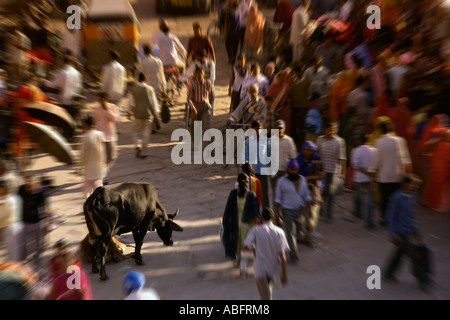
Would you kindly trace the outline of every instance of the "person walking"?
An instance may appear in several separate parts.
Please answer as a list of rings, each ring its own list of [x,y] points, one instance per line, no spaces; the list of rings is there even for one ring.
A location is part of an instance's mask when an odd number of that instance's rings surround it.
[[[25,178],[25,183],[19,189],[18,193],[21,198],[22,202],[23,233],[22,244],[23,248],[22,257],[23,260],[27,259],[29,255],[34,254],[34,264],[39,267],[41,262],[40,258],[43,251],[44,228],[43,221],[46,217],[48,213],[47,210],[47,201],[46,196],[41,187],[39,179],[35,176],[27,174]],[[30,246],[30,239],[33,239],[34,243],[33,247]]]
[[[244,149],[242,153],[243,160],[242,163],[251,163],[256,177],[261,183],[262,193],[262,207],[270,207],[270,203],[271,201],[269,191],[271,182],[269,174],[264,172],[267,166],[267,157],[271,154],[269,154],[271,146],[270,143],[271,140],[265,135],[261,134],[262,126],[262,122],[258,120],[254,120],[251,124],[251,129],[253,129],[256,134],[251,134],[248,139],[245,140]],[[256,145],[255,149],[252,147]],[[255,154],[252,154],[254,150]]]
[[[207,129],[211,128],[211,121],[212,107],[214,100],[214,92],[213,86],[210,80],[205,79],[205,71],[200,67],[196,67],[192,80],[188,89],[187,100],[188,106],[192,114],[190,128],[192,138],[194,135],[194,125],[195,121],[202,121],[202,133]]]
[[[235,63],[236,56],[238,52],[241,35],[241,31],[239,14],[237,10],[238,6],[237,2],[233,1],[230,4],[230,6],[225,18],[224,21],[226,36],[225,44],[228,58],[228,64],[234,65]]]
[[[223,236],[223,242],[225,250],[225,256],[235,261],[236,265],[243,268],[245,265],[240,266],[241,260],[241,249],[244,241],[255,220],[260,217],[260,207],[259,207],[256,194],[252,191],[248,190],[249,178],[246,174],[240,173],[237,178],[238,184],[238,188],[231,191],[228,197],[222,220]]]
[[[272,175],[271,179],[272,191],[273,199],[275,199],[275,188],[277,184],[278,179],[286,175],[287,169],[287,165],[290,159],[297,157],[297,149],[295,143],[291,137],[286,134],[286,126],[284,120],[276,120],[274,128],[279,130],[279,161],[278,172]]]
[[[82,140],[79,163],[84,179],[84,187],[83,191],[85,200],[94,192],[96,188],[103,186],[103,180],[105,176],[107,168],[106,161],[105,143],[104,145],[105,137],[102,131],[95,130],[95,123],[92,116],[87,116],[84,120],[84,126],[83,124],[84,134]]]
[[[0,177],[0,242],[6,244],[7,254],[8,260],[17,262],[21,261],[22,249],[22,235],[23,231],[22,206],[22,200],[16,192],[16,188],[6,179]]]
[[[265,208],[262,213],[262,224],[253,227],[249,232],[244,242],[243,250],[255,250],[254,276],[261,300],[272,300],[272,295],[274,280],[279,273],[281,283],[284,287],[288,282],[285,252],[289,250],[289,246],[283,229],[278,227],[273,224],[274,214],[273,210],[269,208]]]
[[[278,180],[276,187],[275,208],[275,212],[277,219],[282,219],[286,234],[290,250],[289,255],[289,262],[296,263],[299,259],[297,249],[297,234],[299,230],[305,230],[306,226],[300,222],[301,217],[302,217],[313,203],[308,186],[306,178],[299,174],[299,162],[294,158],[289,161],[287,168],[287,174]]]
[[[353,178],[354,186],[355,190],[354,195],[354,200],[353,215],[357,217],[361,217],[365,211],[365,220],[367,228],[373,228],[375,225],[373,221],[373,209],[374,211],[372,183],[378,156],[378,150],[369,144],[366,134],[361,134],[361,145],[351,151],[351,165],[354,171]],[[362,205],[362,201],[366,202],[364,206]]]
[[[379,128],[382,135],[374,142],[375,149],[376,147],[379,155],[376,167],[376,181],[378,184],[380,189],[381,201],[380,207],[381,211],[381,219],[380,223],[383,225],[390,196],[397,190],[400,188],[403,174],[412,172],[411,167],[411,161],[405,139],[396,135],[395,136],[393,125],[391,121],[387,116],[381,121],[379,123]]]
[[[291,115],[292,128],[290,134],[296,143],[298,150],[303,143],[305,139],[305,131],[304,133],[306,115],[308,111],[308,92],[311,82],[311,78],[304,74],[302,65],[296,65],[293,70],[293,75],[290,80],[290,100],[292,108],[291,109],[292,117]]]
[[[246,163],[242,165],[242,172],[248,175],[249,179],[249,190],[253,191],[256,194],[259,206],[261,207],[262,203],[262,189],[260,179],[256,178],[255,174],[253,170],[253,166],[249,163]],[[237,185],[236,187],[238,187],[238,182]]]
[[[414,179],[411,175],[408,174],[402,177],[401,187],[392,194],[388,204],[385,219],[389,235],[389,240],[396,246],[388,258],[382,272],[383,279],[388,282],[393,282],[398,281],[395,276],[404,255],[410,258],[412,262],[412,271],[415,278],[416,278],[421,289],[428,290],[431,285],[431,279],[429,274],[419,260],[419,254],[417,248],[414,244],[415,240],[421,241],[415,210],[417,202],[416,193],[418,186]]]
[[[258,85],[258,91],[261,96],[265,97],[268,91],[269,87],[268,80],[266,76],[261,73],[260,64],[255,62],[251,64],[250,74],[245,77],[242,84],[240,97],[241,101],[249,95],[249,89],[251,85],[256,84]]]
[[[325,126],[325,134],[321,136],[317,139],[317,145],[322,162],[325,174],[325,182],[322,194],[323,202],[321,210],[321,215],[326,218],[327,223],[333,221],[333,203],[334,199],[340,179],[343,180],[345,176],[346,162],[347,159],[346,154],[346,148],[345,141],[336,134],[337,130],[337,124],[328,122]]]
[[[144,56],[141,60],[142,71],[146,78],[148,86],[149,85],[153,88],[157,97],[159,98],[166,92],[167,84],[164,72],[164,67],[162,62],[159,58],[154,56],[152,48],[148,45],[144,45],[143,48]]]
[[[72,57],[66,54],[63,59],[63,66],[55,75],[51,81],[44,81],[47,86],[58,88],[60,90],[59,101],[61,105],[73,118],[77,126],[81,128],[81,111],[79,106],[74,103],[74,98],[81,93],[83,86],[81,73],[76,69],[74,67],[74,62]],[[67,132],[66,135],[68,138],[72,138],[73,132]]]
[[[113,165],[117,157],[117,143],[116,122],[120,116],[117,106],[111,103],[108,103],[108,98],[106,93],[100,92],[98,95],[99,105],[93,110],[92,115],[94,121],[96,130],[103,132],[105,140],[104,140],[106,156],[106,166],[108,171]],[[105,175],[106,178],[108,172]]]
[[[249,72],[248,66],[246,64],[247,59],[245,54],[241,53],[237,58],[237,61],[233,68],[233,72],[229,84],[228,91],[228,95],[231,96],[230,111],[231,113],[237,108],[241,101],[240,96],[241,91],[243,82],[245,78]]]
[[[153,88],[147,84],[145,75],[141,72],[138,76],[138,82],[136,83],[130,88],[128,96],[128,117],[130,120],[132,114],[134,118],[133,129],[133,137],[136,151],[135,156],[139,159],[144,159],[148,156],[143,154],[147,148],[151,133],[150,128],[151,118],[153,117],[158,125],[159,123],[159,119],[158,115],[159,105]]]
[[[52,276],[52,283],[50,291],[47,297],[47,300],[93,300],[92,289],[89,277],[86,273],[83,267],[79,267],[77,264],[77,259],[72,251],[66,249],[62,254],[58,255],[55,262],[57,267],[56,271]],[[76,283],[72,278],[74,275],[73,271],[68,273],[69,268],[73,268],[76,266],[75,270],[78,277]],[[67,284],[73,285],[71,287]]]
[[[306,35],[306,28],[308,23],[309,17],[308,12],[310,4],[310,0],[302,0],[296,9],[293,11],[292,16],[291,27],[290,32],[289,43],[292,47],[293,55],[293,63],[297,64],[301,62],[303,55],[303,51],[304,43]]]
[[[110,62],[102,67],[102,76],[101,74],[102,83],[101,90],[107,94],[110,102],[120,107],[120,102],[124,95],[126,90],[127,82],[127,75],[126,70],[118,61],[120,57],[118,53],[112,50],[109,53]]]
[[[176,68],[181,71],[186,68],[185,61],[186,63],[187,54],[186,50],[180,41],[178,37],[172,34],[167,21],[162,18],[159,22],[159,30],[155,34],[153,43],[158,46],[160,53],[160,57],[164,67]]]
[[[194,36],[188,39],[187,54],[186,65],[188,65],[193,58],[197,51],[201,50],[205,50],[207,54],[207,58],[211,59],[216,65],[216,61],[215,52],[213,45],[209,36],[203,35],[201,26],[199,22],[193,22],[193,28]]]
[[[151,288],[144,288],[146,280],[144,275],[140,272],[136,271],[129,271],[125,276],[122,281],[122,285],[125,296],[124,300],[160,300],[159,296],[155,290]]]

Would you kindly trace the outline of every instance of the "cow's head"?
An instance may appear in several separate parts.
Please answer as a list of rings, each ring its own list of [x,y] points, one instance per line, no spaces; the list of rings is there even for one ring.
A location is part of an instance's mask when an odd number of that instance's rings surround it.
[[[159,219],[156,220],[155,225],[158,234],[160,238],[166,246],[172,246],[173,244],[172,233],[174,231],[180,232],[184,229],[177,224],[172,220],[179,214],[179,210],[178,208],[174,214],[167,214],[167,219],[165,219],[165,215],[160,215]]]

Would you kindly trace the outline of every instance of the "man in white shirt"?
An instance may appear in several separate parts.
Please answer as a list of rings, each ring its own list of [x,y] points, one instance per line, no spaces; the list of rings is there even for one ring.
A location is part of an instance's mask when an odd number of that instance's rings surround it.
[[[73,61],[71,56],[65,55],[63,59],[64,65],[61,69],[57,72],[52,81],[47,81],[46,85],[60,89],[60,96],[59,98],[61,106],[68,111],[68,112],[73,118],[77,126],[80,127],[81,125],[81,113],[80,106],[75,104],[73,99],[80,94],[83,86],[81,73],[73,67]],[[68,133],[64,135],[72,138],[73,132]]]
[[[260,96],[265,97],[268,91],[269,86],[267,77],[260,73],[261,69],[259,63],[253,63],[251,66],[250,74],[245,77],[242,84],[241,91],[240,95],[241,101],[249,95],[248,91],[251,85],[256,83],[258,86],[258,92]]]
[[[76,95],[80,94],[82,87],[82,76],[80,72],[73,67],[73,62],[70,56],[66,55],[63,60],[64,66],[57,72],[52,81],[48,82],[49,85],[60,89],[60,103],[64,106],[69,106],[73,105],[73,99]]]
[[[167,21],[163,20],[160,20],[159,27],[160,30],[155,33],[154,43],[158,46],[160,53],[160,57],[162,62],[165,67],[176,67],[184,71],[185,66],[184,61],[186,61],[187,51],[176,36],[170,33]]]
[[[193,77],[196,67],[199,67],[204,70],[204,79],[211,81],[212,85],[214,85],[216,74],[215,65],[212,59],[208,59],[207,51],[203,49],[198,51],[197,51],[194,58],[189,65],[187,69],[184,77],[188,80]]]
[[[310,4],[310,0],[303,0],[299,6],[295,10],[292,15],[292,19],[290,32],[289,43],[292,47],[293,51],[293,63],[299,63],[301,60],[303,52],[304,41],[306,33],[306,28],[308,23],[309,17],[307,12],[309,8]]]
[[[105,147],[104,142],[105,138],[103,133],[95,129],[95,124],[92,117],[88,116],[84,121],[84,128],[85,132],[82,140],[79,164],[82,170],[84,178],[84,198],[87,199],[98,187],[103,186],[103,182],[106,172]]]
[[[166,90],[167,85],[164,73],[164,69],[162,61],[158,58],[153,55],[152,47],[145,45],[143,47],[144,56],[141,60],[142,71],[146,77],[148,84],[154,88],[156,96],[160,97]]]
[[[102,67],[102,91],[107,93],[109,100],[114,104],[120,107],[119,104],[125,93],[127,81],[127,75],[126,70],[118,61],[119,57],[118,53],[114,51],[110,51],[110,62]]]
[[[367,228],[373,228],[375,225],[373,221],[373,207],[374,209],[372,194],[373,191],[371,185],[378,156],[378,150],[369,144],[366,136],[364,133],[361,137],[361,145],[351,151],[351,165],[354,171],[353,175],[354,189],[355,187],[354,198],[353,216],[362,217],[363,211],[365,211],[365,220]],[[364,202],[363,198],[365,198],[365,210],[361,203]]]
[[[249,232],[244,242],[243,250],[252,250],[254,247],[255,253],[254,274],[259,294],[261,300],[272,300],[272,290],[275,277],[280,274],[281,285],[285,286],[288,280],[287,278],[286,257],[285,252],[289,250],[289,246],[284,231],[272,223],[274,216],[273,211],[269,208],[265,208],[262,213],[263,224],[253,227]]]
[[[381,224],[384,224],[384,219],[390,195],[400,188],[403,175],[411,172],[411,161],[406,141],[404,138],[395,135],[393,125],[390,119],[386,117],[384,121],[380,122],[379,127],[383,135],[375,141],[374,145],[378,150],[378,159],[376,167],[376,180],[379,184],[381,195],[381,211],[382,215],[381,220]]]
[[[279,130],[279,169],[277,173],[272,176],[271,180],[273,199],[275,199],[275,188],[277,184],[278,179],[282,177],[286,174],[287,170],[287,165],[290,159],[297,157],[297,149],[294,140],[289,136],[285,132],[285,122],[282,120],[277,120],[275,123],[274,128]]]

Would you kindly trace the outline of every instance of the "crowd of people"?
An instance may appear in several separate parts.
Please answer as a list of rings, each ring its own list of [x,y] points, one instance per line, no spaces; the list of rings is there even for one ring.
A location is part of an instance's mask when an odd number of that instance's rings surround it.
[[[255,164],[246,183],[259,186],[260,210],[273,209],[279,225],[284,228],[289,249],[288,261],[297,262],[297,236],[311,246],[310,232],[316,228],[319,215],[327,222],[332,222],[334,217],[334,199],[338,189],[344,187],[354,190],[353,216],[363,218],[367,228],[375,228],[379,206],[379,225],[387,227],[398,249],[385,271],[385,279],[392,280],[402,253],[411,258],[414,266],[414,273],[421,288],[428,288],[431,282],[419,265],[417,256],[412,248],[410,235],[418,233],[414,212],[414,200],[400,213],[392,209],[403,195],[410,198],[416,192],[421,203],[434,210],[448,213],[449,158],[442,153],[449,150],[449,109],[445,102],[448,96],[448,43],[442,29],[432,21],[439,16],[437,3],[430,1],[420,1],[408,9],[393,1],[385,1],[381,4],[382,28],[389,29],[378,32],[366,28],[356,29],[364,15],[360,12],[372,1],[337,1],[330,7],[325,6],[325,1],[280,1],[273,20],[283,23],[279,35],[280,47],[285,47],[279,57],[271,57],[266,64],[267,75],[262,72],[254,51],[248,62],[244,43],[239,53],[229,42],[237,43],[237,28],[228,26],[243,18],[242,5],[257,10],[257,5],[250,1],[242,1],[239,5],[230,1],[228,12],[223,16],[228,28],[226,41],[229,63],[233,65],[233,73],[230,81],[231,111],[227,123],[248,123],[255,130],[276,128],[280,130],[280,138],[290,139],[280,146],[280,172],[271,179],[261,175],[260,158]],[[237,194],[230,193],[223,217],[225,254],[236,261],[238,266],[247,259],[240,244],[244,242],[254,218],[248,198],[241,185],[246,178],[239,176]],[[311,24],[317,23],[323,15],[347,23],[346,40],[339,39],[340,34],[330,27],[328,32],[323,32],[315,46],[307,40]],[[271,279],[274,275],[267,267],[265,275]],[[400,11],[409,13],[400,18]],[[260,291],[262,299],[268,295]],[[251,24],[246,20],[247,31]],[[433,68],[426,71],[424,65]],[[392,15],[386,18],[389,9]],[[361,13],[357,17],[350,13]]]
[[[228,89],[231,104],[225,125],[244,124],[258,133],[254,138],[260,148],[261,129],[277,129],[280,140],[279,155],[281,168],[271,176],[262,174],[263,162],[246,163],[237,178],[238,187],[230,192],[223,215],[223,240],[226,256],[234,260],[244,275],[253,244],[256,239],[256,261],[271,261],[266,265],[256,264],[255,274],[261,298],[270,300],[273,277],[282,270],[282,284],[287,282],[285,261],[296,263],[299,259],[298,240],[314,247],[313,235],[321,216],[326,223],[332,223],[335,217],[335,199],[338,188],[354,189],[353,216],[364,218],[366,228],[377,227],[377,204],[379,204],[379,225],[387,227],[399,249],[384,274],[386,279],[394,279],[398,257],[404,252],[418,265],[411,251],[409,234],[417,233],[412,200],[404,211],[409,222],[406,227],[391,209],[404,197],[412,197],[413,182],[423,180],[418,200],[435,211],[450,213],[450,188],[449,156],[450,136],[447,99],[448,91],[448,45],[442,30],[435,23],[440,13],[434,1],[417,1],[416,5],[406,8],[394,1],[382,1],[382,27],[379,31],[369,30],[361,21],[368,17],[360,11],[374,1],[279,1],[272,22],[281,23],[276,47],[268,49],[264,36],[266,21],[254,0],[227,1],[220,6],[219,18],[231,73]],[[133,121],[133,139],[136,159],[144,159],[151,134],[160,128],[161,107],[169,86],[168,72],[175,73],[181,82],[188,83],[186,101],[190,114],[190,126],[201,120],[204,130],[211,128],[214,115],[216,68],[216,55],[211,40],[203,34],[200,23],[193,23],[193,33],[186,49],[165,20],[159,20],[159,28],[151,42],[142,46],[138,76],[131,83],[116,51],[110,51],[110,61],[103,67],[97,107],[85,115],[74,105],[74,100],[81,92],[83,77],[73,52],[66,48],[61,67],[44,85],[60,89],[59,104],[71,114],[83,131],[78,164],[83,175],[85,200],[98,187],[107,183],[107,175],[117,158],[118,125],[123,114]],[[1,217],[0,231],[11,260],[22,261],[32,254],[16,244],[23,238],[35,237],[34,259],[38,265],[42,250],[43,222],[50,217],[45,188],[27,175],[23,184],[13,185],[6,172],[9,165],[2,162],[3,172],[0,176]],[[35,80],[11,61],[8,80],[17,84],[17,113],[19,122],[28,116],[20,113],[20,103],[47,100]],[[345,38],[331,27],[317,35],[312,28],[324,14],[349,24]],[[17,155],[22,155],[26,143],[19,123],[15,139]],[[421,285],[427,287],[430,283],[418,266],[416,274]],[[24,43],[13,50],[25,50],[27,42],[20,32],[13,37]],[[65,132],[69,138],[77,132]],[[90,297],[89,289],[82,297]],[[245,153],[248,162],[248,143]],[[125,98],[127,106],[120,105]],[[408,13],[400,16],[401,9]]]

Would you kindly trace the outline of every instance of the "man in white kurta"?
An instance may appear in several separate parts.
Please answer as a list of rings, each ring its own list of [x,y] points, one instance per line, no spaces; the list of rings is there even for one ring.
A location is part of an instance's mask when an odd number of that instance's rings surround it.
[[[118,61],[119,57],[117,53],[111,50],[110,55],[110,62],[102,67],[102,91],[107,93],[109,100],[113,103],[119,106],[119,103],[125,93],[127,80],[127,75],[126,70]]]
[[[107,171],[104,140],[105,140],[103,132],[94,129],[95,125],[94,121],[92,117],[88,117],[84,123],[84,128],[85,132],[82,139],[82,143],[79,164],[81,166],[84,179],[84,196],[86,200],[97,188],[103,185],[103,179]]]
[[[304,0],[302,5],[298,6],[295,10],[292,15],[291,30],[290,32],[289,43],[292,47],[293,51],[293,62],[296,63],[300,62],[302,55],[303,51],[303,47],[306,34],[306,29],[308,22],[309,17],[307,11],[309,7],[309,0]]]

